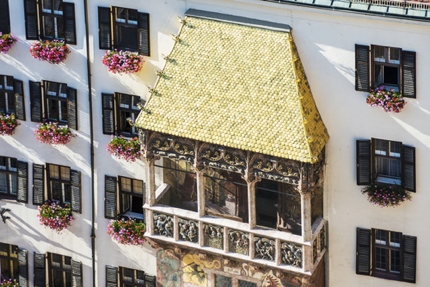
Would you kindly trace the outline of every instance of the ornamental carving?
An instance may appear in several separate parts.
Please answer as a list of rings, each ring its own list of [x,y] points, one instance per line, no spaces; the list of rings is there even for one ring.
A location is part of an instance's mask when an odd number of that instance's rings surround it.
[[[180,240],[197,243],[198,241],[198,224],[196,221],[179,218],[178,220],[179,240]]]
[[[153,133],[147,143],[147,149],[155,155],[183,160],[190,162],[194,162],[195,150],[194,152],[195,145],[194,141],[183,138],[168,135],[164,135],[159,133]]]
[[[205,224],[203,225],[204,237],[204,246],[220,249],[223,249],[223,237],[224,239],[223,232],[223,227],[209,224]]]
[[[229,241],[229,251],[235,253],[246,255],[249,255],[249,234],[241,231],[234,230],[230,230],[228,231]]]
[[[318,244],[317,240],[314,240],[313,245],[313,262],[315,263],[318,257]]]
[[[246,169],[246,153],[239,150],[223,147],[206,144],[201,147],[200,153],[200,157],[203,163],[203,165],[225,170],[236,172],[244,174]]]
[[[254,258],[258,259],[262,259],[272,261],[274,261],[275,257],[275,253],[276,247],[275,242],[273,239],[257,237],[254,237],[254,243],[255,253]]]
[[[286,265],[292,266],[300,268],[302,267],[302,247],[288,242],[284,242],[282,243],[281,244],[281,262]]]
[[[252,160],[252,167],[254,175],[263,178],[271,180],[284,182],[290,184],[298,185],[300,178],[299,168],[296,161],[289,160],[285,159],[273,158],[262,155],[256,155]]]
[[[319,234],[320,251],[323,251],[325,248],[325,226],[323,225]]]
[[[168,237],[173,237],[173,229],[174,225],[173,220],[173,216],[162,214],[153,213],[154,230],[154,234],[157,235],[162,235]]]

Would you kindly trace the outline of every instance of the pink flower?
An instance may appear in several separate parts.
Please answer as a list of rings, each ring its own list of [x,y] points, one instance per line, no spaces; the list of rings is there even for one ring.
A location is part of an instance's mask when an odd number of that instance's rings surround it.
[[[39,213],[38,215],[40,224],[41,224],[60,233],[64,229],[71,225],[72,221],[76,219],[72,215],[71,207],[67,204],[60,204],[53,201],[48,201],[42,205],[38,207]]]
[[[5,53],[14,45],[17,40],[17,39],[10,34],[2,34],[0,31],[0,53]]]
[[[113,137],[110,143],[106,147],[107,151],[112,155],[117,157],[121,159],[121,158],[129,162],[133,162],[140,158],[142,154],[140,148],[139,141],[135,138],[129,140],[121,136],[119,137]]]
[[[43,143],[50,144],[60,144],[64,145],[68,143],[74,137],[76,137],[69,128],[68,126],[59,126],[58,123],[49,122],[45,123],[40,123],[37,127],[34,133],[37,140]]]
[[[384,86],[382,86],[374,89],[370,92],[366,100],[366,103],[371,106],[379,106],[383,108],[387,112],[392,112],[399,113],[403,108],[406,103],[401,94],[394,91],[394,89],[386,90]]]
[[[54,40],[52,41],[42,41],[44,42],[37,41],[31,44],[30,52],[33,58],[41,60],[46,61],[52,64],[58,64],[66,60],[67,56],[70,52],[69,48],[65,45],[64,41]]]
[[[107,51],[101,60],[103,64],[108,67],[108,71],[113,73],[126,74],[137,72],[141,69],[144,62],[143,56],[138,54],[127,51],[119,51],[115,50],[113,51]]]
[[[141,222],[137,222],[136,220],[129,218],[131,219],[111,220],[107,229],[107,233],[116,241],[121,244],[136,245],[143,245],[144,241],[145,224]]]

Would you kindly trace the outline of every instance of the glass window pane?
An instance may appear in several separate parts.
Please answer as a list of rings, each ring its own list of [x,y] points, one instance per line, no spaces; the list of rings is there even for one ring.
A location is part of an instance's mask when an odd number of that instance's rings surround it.
[[[138,12],[137,10],[133,10],[129,9],[128,12],[128,24],[133,25],[137,25],[138,19]]]
[[[257,284],[256,283],[240,280],[239,281],[239,287],[257,287]]]
[[[395,273],[400,273],[401,268],[400,263],[400,251],[398,250],[390,250],[390,272]]]
[[[402,147],[402,143],[398,142],[393,142],[392,140],[389,144],[390,148],[390,156],[396,157],[400,157]]]
[[[10,174],[9,177],[10,190],[10,194],[15,195],[17,194],[17,188],[18,190],[17,183],[17,174]]]
[[[118,8],[118,7],[114,10],[116,10],[116,22],[123,23],[127,22],[126,21],[127,15],[127,9],[123,8]]]
[[[379,244],[386,245],[387,237],[387,231],[383,230],[375,230],[375,243]]]
[[[402,234],[398,232],[390,232],[390,246],[396,247],[400,247],[401,240],[402,236]]]
[[[59,101],[60,109],[59,107],[60,112],[58,118],[59,121],[65,121],[66,123],[67,119],[67,102],[65,101]]]
[[[59,170],[59,166],[55,165],[51,165],[47,166],[49,167],[49,174],[50,178],[57,179],[61,178],[60,177]]]
[[[49,119],[54,120],[59,120],[59,109],[58,104],[59,106],[59,101],[57,100],[52,99],[48,99],[47,103],[48,117]]]
[[[53,200],[63,202],[63,190],[62,185],[60,182],[56,181],[52,181],[51,184],[51,200]]]
[[[131,201],[130,203],[131,196],[126,194],[122,194],[122,208],[121,213],[126,213],[124,212],[130,211],[131,207]]]
[[[8,159],[5,157],[0,157],[0,169],[5,170],[7,169],[7,163]]]
[[[386,271],[386,250],[378,247],[376,248],[375,249],[375,267],[377,270]]]
[[[71,180],[70,179],[70,168],[68,167],[63,167],[63,166],[60,168],[61,172],[61,179],[67,181]]]
[[[120,178],[121,186],[121,191],[125,191],[130,192],[132,191],[131,183],[131,179],[129,178],[122,177]]]
[[[47,13],[51,12],[53,7],[52,6],[52,0],[43,0],[42,2],[42,6],[43,12],[49,12]]]
[[[3,173],[0,173],[0,193],[8,194],[9,193],[8,189],[7,180],[7,175]]]
[[[400,49],[398,48],[389,48],[389,62],[393,64],[400,64]]]
[[[143,181],[139,180],[133,180],[133,193],[137,193],[139,195],[143,195]]]
[[[118,25],[116,27],[116,33],[115,46],[118,48],[126,48],[132,50],[136,50],[138,47],[138,43],[137,30],[136,26],[130,27]]]
[[[63,6],[62,0],[54,0],[54,6],[53,10],[56,11],[56,14],[60,13],[62,14],[63,9],[62,5]]]
[[[221,275],[215,275],[215,287],[231,287],[232,285],[232,278],[223,276]]]
[[[45,37],[54,38],[55,38],[55,17],[49,16],[43,16],[43,32]]]
[[[133,282],[134,274],[134,270],[129,268],[123,268],[123,281],[129,282]]]
[[[378,62],[385,62],[385,47],[379,46],[375,46],[373,47],[374,53],[374,60]]]

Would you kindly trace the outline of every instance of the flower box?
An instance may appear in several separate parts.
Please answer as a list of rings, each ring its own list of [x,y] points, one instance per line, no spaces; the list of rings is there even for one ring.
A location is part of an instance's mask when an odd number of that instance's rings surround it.
[[[48,201],[42,205],[38,207],[39,213],[38,215],[40,224],[41,224],[55,231],[60,232],[66,228],[71,225],[72,221],[76,219],[73,217],[70,205],[57,203],[53,201]]]
[[[59,126],[58,123],[48,122],[46,123],[40,123],[37,127],[35,131],[35,136],[37,140],[43,143],[55,145],[58,144],[64,145],[68,143],[73,137],[77,137],[72,132],[68,126]]]
[[[137,159],[141,157],[142,153],[140,147],[140,145],[137,138],[127,139],[121,136],[119,137],[113,137],[111,141],[107,146],[107,151],[112,155],[121,159],[123,159],[129,162],[133,162]]]
[[[387,112],[391,112],[398,113],[405,107],[406,103],[401,94],[393,90],[395,89],[386,90],[384,86],[381,86],[371,90],[366,100],[366,103],[371,106],[378,106],[383,108]]]
[[[394,207],[399,205],[403,202],[407,200],[411,200],[410,192],[407,191],[402,187],[398,185],[382,184],[378,183],[374,183],[362,189],[363,194],[367,193],[368,201],[376,205],[383,207],[390,207],[388,206]]]
[[[15,43],[18,40],[10,34],[2,34],[0,31],[0,51],[1,53],[5,53],[8,52]]]
[[[143,222],[139,222],[131,218],[129,219],[111,220],[108,226],[107,232],[112,238],[114,240],[121,244],[130,245],[143,245],[144,241],[145,224]]]
[[[102,63],[107,67],[109,72],[121,74],[126,74],[135,73],[141,70],[144,60],[143,56],[142,56],[137,53],[127,51],[123,51],[111,50],[106,52],[102,59]]]
[[[1,279],[0,283],[0,287],[19,287],[19,286],[18,282],[14,279]]]
[[[58,64],[63,62],[66,60],[67,56],[70,52],[70,50],[64,42],[59,40],[54,40],[52,41],[37,41],[31,44],[30,48],[30,52],[33,58],[41,60],[46,61],[52,64]]]
[[[16,119],[14,114],[10,115],[0,115],[0,134],[1,136],[8,135],[13,135],[15,131],[15,128],[20,124]]]

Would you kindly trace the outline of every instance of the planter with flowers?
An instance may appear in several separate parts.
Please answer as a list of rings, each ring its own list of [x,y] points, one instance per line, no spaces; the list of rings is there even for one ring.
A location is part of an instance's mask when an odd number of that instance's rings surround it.
[[[2,34],[0,31],[0,51],[1,53],[5,53],[10,50],[17,40],[17,39],[10,34]]]
[[[107,67],[109,72],[121,74],[126,74],[135,73],[141,70],[144,60],[143,56],[133,52],[125,51],[110,50],[106,52],[102,59],[102,63]]]
[[[47,122],[45,123],[40,123],[37,127],[35,131],[35,136],[37,140],[43,143],[56,145],[57,144],[66,145],[73,137],[77,137],[72,132],[68,126],[61,126],[57,123],[51,122]]]
[[[62,204],[52,201],[47,201],[42,205],[38,207],[39,213],[38,215],[40,224],[41,224],[55,231],[60,232],[69,226],[71,226],[72,221],[76,219],[72,216],[72,211],[69,204]]]
[[[10,114],[12,115],[0,115],[0,134],[1,136],[8,135],[13,135],[15,131],[15,128],[20,124],[16,119],[14,114]]]
[[[67,56],[70,52],[70,50],[64,42],[59,40],[55,40],[51,41],[37,41],[31,44],[30,51],[33,58],[41,60],[46,61],[52,64],[58,64],[63,62],[66,60]]]
[[[109,224],[108,223],[108,228],[107,232],[112,238],[114,240],[121,244],[130,245],[143,245],[144,241],[145,224],[143,222],[139,222],[134,219],[128,218],[130,219],[111,220]]]
[[[0,287],[19,287],[19,286],[18,282],[14,279],[3,279],[1,280],[0,281]]]
[[[363,188],[361,192],[368,195],[368,201],[376,205],[383,207],[392,207],[399,206],[403,202],[407,200],[411,200],[410,192],[407,191],[402,187],[398,185],[394,185],[377,183],[374,183],[370,185]]]
[[[142,154],[139,143],[137,138],[129,139],[120,136],[118,137],[113,137],[110,143],[106,147],[108,152],[112,155],[121,159],[123,159],[129,162],[133,162],[140,158]]]
[[[406,104],[405,100],[400,93],[394,91],[394,89],[386,90],[384,86],[381,86],[371,90],[366,100],[366,103],[371,106],[378,106],[383,108],[385,112],[390,112],[399,113],[403,109]]]

